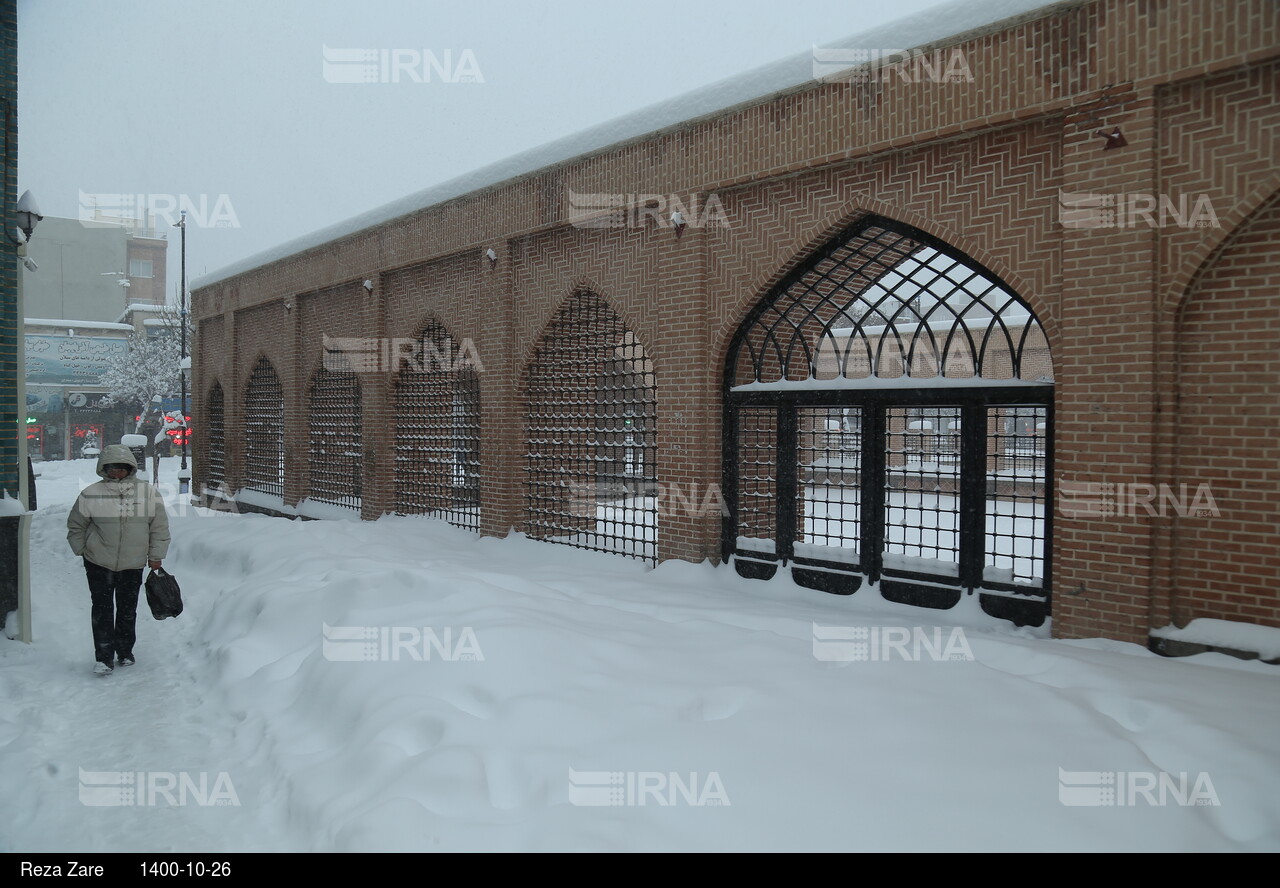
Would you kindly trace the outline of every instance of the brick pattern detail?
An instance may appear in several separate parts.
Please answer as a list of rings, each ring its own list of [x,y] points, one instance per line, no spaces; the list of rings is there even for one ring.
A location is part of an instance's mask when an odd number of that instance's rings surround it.
[[[1193,471],[1227,471],[1216,463],[1190,466],[1178,448],[1182,414],[1169,403],[1179,371],[1212,376],[1224,351],[1216,344],[1182,367],[1176,343],[1216,333],[1219,282],[1235,276],[1259,293],[1275,265],[1274,247],[1216,253],[1251,218],[1238,243],[1262,244],[1263,223],[1252,216],[1280,186],[1274,145],[1280,122],[1280,5],[1271,0],[1094,1],[1056,6],[1002,28],[990,27],[939,47],[959,54],[970,77],[944,83],[890,76],[863,83],[820,83],[703,118],[458,197],[206,286],[192,295],[200,330],[195,355],[196,389],[204,399],[216,379],[224,388],[228,485],[243,485],[244,384],[260,356],[273,362],[285,393],[287,504],[305,496],[306,386],[320,363],[323,336],[414,337],[431,318],[474,343],[481,361],[481,534],[503,535],[521,525],[524,506],[525,369],[546,327],[574,293],[588,291],[602,298],[643,344],[657,374],[657,480],[698,501],[721,482],[722,394],[728,345],[747,313],[812,252],[864,213],[877,213],[929,232],[980,264],[1028,302],[1044,326],[1055,378],[1055,482],[1154,485]],[[1271,620],[1243,575],[1249,555],[1231,556],[1228,604],[1208,609],[1175,576],[1175,540],[1202,532],[1156,515],[1130,514],[1091,518],[1057,512],[1053,529],[1054,633],[1145,642],[1150,627],[1208,612]],[[1222,226],[1204,229],[1148,224],[1065,226],[1061,213],[1066,196],[1103,195],[1125,210],[1130,195],[1207,195]],[[718,558],[720,515],[675,508],[659,522],[658,558]],[[387,435],[364,435],[363,517],[375,518],[394,503],[394,443]],[[392,373],[361,374],[364,429],[393,428]],[[585,227],[574,211],[587,194],[627,195],[618,227]],[[1250,453],[1227,479],[1239,486],[1267,452]],[[677,203],[696,218],[678,237],[667,218]],[[1105,151],[1099,133],[1121,127],[1128,146]],[[1241,546],[1266,545],[1243,517]],[[1243,487],[1229,496],[1231,514],[1244,514]],[[1241,326],[1226,334],[1240,342],[1263,333]],[[1236,532],[1226,517],[1206,533]],[[1189,307],[1181,328],[1175,312],[1184,301]]]
[[[1171,621],[1181,627],[1194,618],[1213,618],[1280,626],[1280,410],[1275,399],[1280,387],[1280,245],[1280,198],[1279,194],[1240,227],[1192,285],[1179,319],[1176,352],[1178,356],[1176,472],[1165,480],[1173,494],[1181,494],[1171,516],[1173,524],[1173,587]]]

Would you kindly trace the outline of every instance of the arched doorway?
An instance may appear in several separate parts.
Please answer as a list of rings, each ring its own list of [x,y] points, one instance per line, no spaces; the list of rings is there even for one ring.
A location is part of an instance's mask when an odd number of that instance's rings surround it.
[[[310,386],[308,420],[308,454],[309,498],[322,503],[344,507],[359,512],[362,505],[362,473],[364,464],[363,447],[361,387],[356,373],[348,369],[337,370],[321,367],[314,375]]]
[[[729,513],[724,522],[722,553],[744,577],[768,578],[788,566],[799,585],[849,595],[869,581],[888,599],[932,608],[950,608],[966,593],[978,592],[987,613],[1036,626],[1049,614],[1053,383],[1048,341],[1031,307],[990,271],[948,244],[911,226],[873,215],[863,217],[811,256],[768,294],[745,319],[731,342],[726,362],[724,486]]]
[[[479,373],[466,347],[439,321],[431,317],[416,337],[414,353],[401,359],[394,382],[395,433],[395,509],[398,514],[426,514],[476,532],[480,526],[481,462],[481,410]]]
[[[282,385],[272,363],[264,356],[259,356],[246,388],[244,403],[245,466],[244,473],[244,487],[277,497],[284,497],[284,402]]]
[[[1179,306],[1175,327],[1176,394],[1173,400],[1175,467],[1155,495],[1131,507],[1131,512],[1168,518],[1172,528],[1171,619],[1181,628],[1196,619],[1214,619],[1280,627],[1280,608],[1275,591],[1280,578],[1280,496],[1280,415],[1274,407],[1280,372],[1280,299],[1276,299],[1280,248],[1280,192],[1276,192],[1243,220],[1199,271]]]
[[[571,295],[544,331],[525,370],[526,448],[525,528],[531,536],[548,541],[638,558],[653,565],[657,560],[657,397],[654,364],[642,342],[605,300],[592,292],[580,291]]]

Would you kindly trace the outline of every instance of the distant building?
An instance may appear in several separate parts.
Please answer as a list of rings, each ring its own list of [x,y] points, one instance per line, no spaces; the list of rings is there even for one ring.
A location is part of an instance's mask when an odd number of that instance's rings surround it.
[[[155,336],[170,330],[173,319],[164,318],[167,239],[153,228],[135,220],[105,218],[86,220],[46,217],[27,251],[37,268],[23,270],[26,355],[26,412],[28,449],[34,460],[80,458],[134,430],[135,409],[123,405],[102,406],[102,398],[109,392],[99,381],[114,357],[126,353],[129,334],[145,330]]]
[[[39,236],[28,247],[28,254],[38,268],[23,270],[25,312],[28,317],[114,322],[129,305],[163,305],[165,301],[167,240],[152,226],[145,226],[134,220],[86,220],[46,217],[41,223]]]
[[[101,402],[107,391],[100,383],[101,377],[114,359],[127,353],[131,325],[122,323],[29,318],[25,322],[26,410],[28,450],[33,460],[54,460],[96,455],[83,451],[100,447],[104,442],[117,443],[121,434],[132,432],[132,412],[126,408],[104,406]]]

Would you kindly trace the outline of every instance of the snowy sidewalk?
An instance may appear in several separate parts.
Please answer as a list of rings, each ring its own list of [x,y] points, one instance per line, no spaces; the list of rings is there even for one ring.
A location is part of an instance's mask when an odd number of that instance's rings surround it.
[[[0,829],[0,851],[1017,851],[1280,851],[1280,767],[1268,739],[1280,733],[1280,669],[1212,654],[1170,661],[1137,646],[1102,640],[1060,641],[986,617],[968,600],[951,612],[928,611],[887,603],[866,589],[844,598],[804,589],[781,577],[767,583],[740,579],[732,570],[670,561],[650,571],[635,561],[517,538],[484,538],[423,518],[388,517],[376,522],[303,521],[193,513],[175,515],[169,566],[183,584],[186,613],[158,624],[141,608],[137,666],[94,678],[84,572],[66,550],[62,522],[79,480],[75,464],[45,466],[32,540],[36,642],[0,642],[0,783],[14,815]],[[147,788],[173,774],[229,779],[239,805],[171,805],[163,794],[129,807],[83,805],[81,771],[139,771]]]

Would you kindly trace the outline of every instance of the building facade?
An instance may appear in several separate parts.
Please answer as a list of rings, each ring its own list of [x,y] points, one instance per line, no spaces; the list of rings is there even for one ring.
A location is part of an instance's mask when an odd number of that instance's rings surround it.
[[[101,381],[110,364],[128,352],[130,334],[167,335],[178,312],[165,308],[167,240],[157,231],[134,220],[44,218],[38,234],[26,248],[32,263],[23,269],[27,447],[33,461],[94,457],[105,443],[118,443],[120,435],[135,432],[138,405],[103,403],[110,390]],[[179,410],[176,396],[164,408]],[[174,392],[180,386],[175,367]]]
[[[437,192],[357,232],[314,239],[290,254],[216,273],[194,285],[195,490],[290,514],[336,505],[372,518],[390,512],[432,514],[483,534],[529,536],[644,559],[713,560],[760,579],[785,571],[811,588],[944,608],[974,594],[990,614],[1069,637],[1100,636],[1157,646],[1155,632],[1202,618],[1280,627],[1280,377],[1280,170],[1274,150],[1280,119],[1280,8],[1269,2],[1083,0],[1050,5],[833,77],[822,77],[607,146],[565,156],[459,194]]]
[[[22,434],[23,422],[21,347],[23,334],[18,246],[10,233],[16,224],[17,182],[17,13],[15,0],[0,0],[0,95],[3,99],[3,122],[5,151],[3,161],[3,216],[6,235],[0,267],[0,487],[3,497],[20,503],[24,501],[26,472],[25,440]],[[26,571],[28,545],[25,519],[15,514],[0,514],[0,619],[16,612],[28,586]]]

